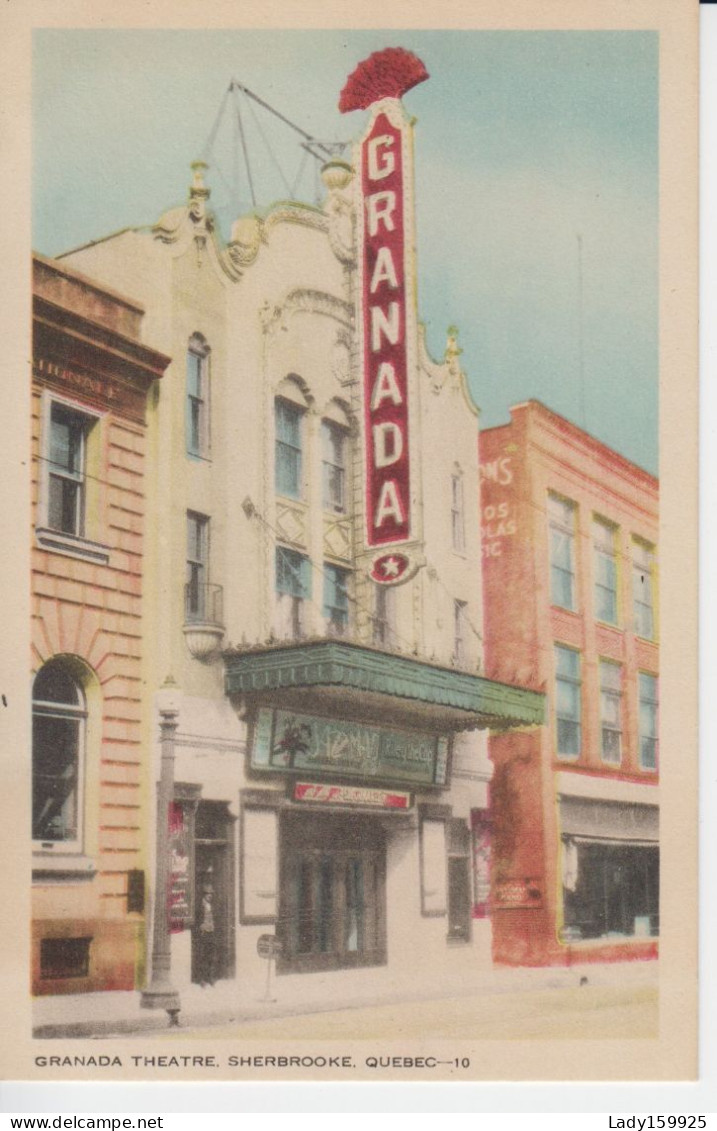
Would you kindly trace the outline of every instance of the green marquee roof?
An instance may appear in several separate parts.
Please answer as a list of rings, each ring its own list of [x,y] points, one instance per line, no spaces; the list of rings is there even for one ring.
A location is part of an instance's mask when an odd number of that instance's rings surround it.
[[[356,692],[393,700],[411,701],[422,708],[434,708],[437,720],[450,723],[453,728],[541,725],[544,721],[544,697],[541,693],[501,683],[460,671],[342,641],[321,641],[246,651],[229,651],[224,654],[226,669],[226,690],[228,694],[246,694],[306,689],[335,689],[343,693]]]

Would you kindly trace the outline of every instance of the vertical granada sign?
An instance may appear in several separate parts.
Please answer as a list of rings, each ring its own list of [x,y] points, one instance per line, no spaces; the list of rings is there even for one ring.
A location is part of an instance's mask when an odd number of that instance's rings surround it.
[[[405,166],[404,131],[409,128],[399,101],[404,93],[429,77],[421,60],[404,48],[388,48],[370,55],[355,68],[340,95],[339,110],[346,112],[376,106],[373,121],[359,148],[361,183],[359,321],[362,333],[366,512],[366,540],[369,548],[407,542],[411,536],[409,442],[407,307],[406,249],[405,178],[412,174]]]
[[[362,281],[364,417],[366,456],[367,543],[372,546],[405,542],[410,536],[410,489],[406,323],[405,251],[402,131],[391,124],[385,113],[379,113],[362,145],[361,162],[363,209]]]

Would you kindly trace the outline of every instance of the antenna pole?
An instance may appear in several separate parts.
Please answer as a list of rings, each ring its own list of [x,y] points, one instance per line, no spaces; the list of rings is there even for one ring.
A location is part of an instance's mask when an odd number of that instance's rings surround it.
[[[231,88],[240,90],[262,107],[267,110],[296,132],[303,136],[306,141],[316,145],[320,149],[328,156],[332,156],[332,152],[330,148],[322,143],[318,142],[308,133],[291,121],[270,105],[255,94],[248,88],[234,79],[231,84]]]
[[[586,416],[585,393],[584,337],[584,314],[583,291],[583,242],[582,233],[577,233],[578,277],[578,325],[579,377],[579,414],[580,426],[585,429],[587,425]]]

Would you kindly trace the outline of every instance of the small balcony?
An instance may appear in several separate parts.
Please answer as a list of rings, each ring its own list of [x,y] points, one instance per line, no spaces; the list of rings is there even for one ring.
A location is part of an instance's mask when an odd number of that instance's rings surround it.
[[[184,600],[185,607],[183,632],[190,652],[195,658],[203,660],[217,652],[224,637],[223,602],[223,587],[215,584],[202,584],[192,581],[185,585]]]

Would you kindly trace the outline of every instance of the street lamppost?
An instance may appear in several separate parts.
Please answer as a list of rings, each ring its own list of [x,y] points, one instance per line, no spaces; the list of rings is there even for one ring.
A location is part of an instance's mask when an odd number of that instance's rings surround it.
[[[171,981],[171,940],[169,918],[169,901],[171,878],[171,847],[169,841],[169,814],[174,795],[175,736],[179,711],[179,689],[170,674],[165,681],[157,696],[160,719],[161,765],[157,802],[156,867],[153,940],[150,984],[141,993],[141,1008],[164,1009],[168,1012],[170,1026],[177,1026],[181,1005],[180,998]]]

